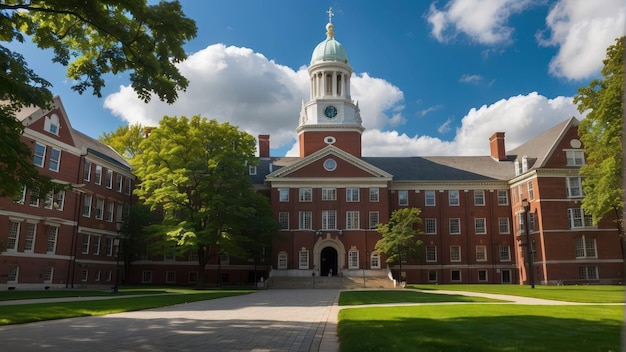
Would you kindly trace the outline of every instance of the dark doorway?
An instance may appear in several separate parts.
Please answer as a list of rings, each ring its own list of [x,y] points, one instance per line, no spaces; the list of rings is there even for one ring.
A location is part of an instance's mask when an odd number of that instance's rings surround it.
[[[337,252],[334,248],[330,247],[325,247],[321,252],[320,256],[321,266],[321,270],[320,274],[323,276],[336,276],[338,272],[337,268],[338,264],[338,256]]]
[[[506,283],[509,284],[512,282],[511,277],[511,271],[509,270],[502,270],[502,283]]]

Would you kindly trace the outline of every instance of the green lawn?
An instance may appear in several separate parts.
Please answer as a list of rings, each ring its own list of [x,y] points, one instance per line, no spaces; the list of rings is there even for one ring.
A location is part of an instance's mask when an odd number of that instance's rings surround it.
[[[78,301],[58,303],[41,303],[14,305],[0,306],[0,325],[18,324],[39,321],[68,318],[73,317],[103,315],[128,311],[132,311],[185,303],[219,298],[250,293],[252,290],[196,290],[171,288],[173,289],[123,289],[118,295],[146,294],[146,290],[152,294],[140,297],[128,297],[87,301]],[[36,292],[42,294],[37,298],[45,298],[48,291],[30,291],[29,295],[37,296]],[[28,291],[20,291],[25,297]],[[105,295],[111,296],[113,294],[107,293]],[[81,291],[85,293],[94,291]],[[170,293],[163,295],[157,293]]]
[[[403,303],[430,303],[453,302],[504,302],[502,301],[479,297],[473,297],[458,295],[454,295],[430,293],[425,293],[409,290],[373,290],[371,291],[346,291],[341,293],[338,303],[340,306],[374,304]]]
[[[407,285],[407,288],[412,288],[424,290],[439,290],[464,291],[512,295],[527,297],[574,302],[603,303],[623,303],[625,294],[625,286],[598,285],[578,286],[543,286],[539,285],[532,289],[528,286],[516,285],[495,285],[485,284],[475,285],[451,284],[449,285]]]

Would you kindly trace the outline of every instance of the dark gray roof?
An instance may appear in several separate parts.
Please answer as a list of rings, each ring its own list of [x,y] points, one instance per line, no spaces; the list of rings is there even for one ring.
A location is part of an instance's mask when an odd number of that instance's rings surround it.
[[[122,167],[130,169],[131,167],[129,163],[119,154],[115,150],[93,138],[88,136],[81,132],[75,129],[72,129],[72,134],[76,142],[76,146],[80,148],[83,147],[87,149],[89,153]]]

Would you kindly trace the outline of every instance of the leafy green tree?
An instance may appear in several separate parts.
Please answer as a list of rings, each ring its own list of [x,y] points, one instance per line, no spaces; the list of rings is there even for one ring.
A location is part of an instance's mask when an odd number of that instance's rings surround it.
[[[417,208],[402,208],[393,212],[389,223],[378,223],[377,230],[383,237],[376,243],[375,247],[378,252],[387,254],[387,264],[399,263],[399,269],[398,280],[402,281],[401,275],[402,269],[402,261],[406,259],[419,257],[419,251],[423,242],[417,237],[424,233],[416,227],[423,222],[420,216],[421,210]]]
[[[19,140],[24,130],[21,122],[16,119],[16,113],[22,108],[30,106],[48,108],[52,101],[51,84],[32,70],[20,53],[9,50],[2,42],[23,42],[27,39],[32,40],[40,49],[52,49],[54,53],[53,62],[67,66],[67,75],[76,84],[71,88],[80,93],[90,90],[99,97],[105,84],[104,75],[130,71],[131,85],[141,99],[148,102],[154,92],[160,99],[170,103],[176,100],[179,90],[185,90],[189,82],[180,73],[175,64],[185,59],[184,43],[195,37],[197,28],[194,21],[185,17],[179,1],[163,2],[148,6],[146,0],[27,0],[4,0],[0,4],[0,90],[0,143],[3,147],[0,152],[0,196],[17,195],[24,185],[44,189],[50,187],[49,179],[41,176],[32,164],[32,151]]]
[[[588,111],[586,118],[581,121],[578,131],[580,138],[584,144],[586,156],[585,165],[581,167],[580,172],[583,177],[582,184],[585,196],[582,203],[585,213],[593,215],[594,221],[598,221],[608,213],[613,212],[618,218],[623,208],[622,193],[622,149],[623,103],[622,99],[624,76],[623,56],[624,46],[624,37],[616,39],[616,43],[608,48],[602,71],[603,79],[595,79],[586,87],[578,88],[578,95],[573,99],[581,113]]]
[[[216,121],[195,116],[190,119],[164,116],[160,123],[140,145],[141,151],[131,162],[141,183],[136,192],[140,199],[153,210],[160,209],[163,213],[163,220],[160,224],[151,226],[155,234],[154,240],[169,243],[175,243],[179,252],[197,250],[199,262],[199,276],[198,287],[202,288],[205,284],[205,266],[212,255],[226,253],[232,256],[244,257],[245,253],[241,231],[242,221],[242,208],[253,193],[252,182],[247,174],[248,166],[256,162],[255,152],[256,142],[252,136],[227,123],[220,124]]]
[[[151,212],[148,207],[141,203],[130,204],[128,210],[128,214],[123,220],[120,233],[123,239],[121,243],[121,249],[120,256],[124,265],[125,273],[124,277],[130,277],[130,273],[133,261],[137,260],[146,248],[148,237],[147,227],[156,220],[156,213]]]
[[[137,124],[121,126],[117,128],[114,132],[109,133],[105,132],[97,138],[102,143],[108,145],[128,160],[133,159],[137,154],[141,152],[140,144],[148,133],[150,128],[144,127],[138,123]]]

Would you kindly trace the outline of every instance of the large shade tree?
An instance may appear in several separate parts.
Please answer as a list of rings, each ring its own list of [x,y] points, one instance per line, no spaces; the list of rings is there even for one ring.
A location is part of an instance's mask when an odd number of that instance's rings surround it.
[[[190,119],[164,116],[160,123],[140,145],[141,151],[131,162],[141,183],[135,192],[143,202],[154,210],[161,210],[164,218],[160,224],[150,226],[155,236],[151,239],[157,246],[161,241],[163,249],[175,245],[179,253],[193,250],[197,252],[199,265],[198,287],[205,287],[205,267],[212,255],[225,254],[238,257],[245,257],[243,227],[249,214],[248,201],[254,192],[248,173],[248,166],[256,162],[255,153],[256,141],[252,136],[227,123],[221,123],[196,116]]]
[[[40,49],[51,49],[54,53],[53,61],[67,67],[67,76],[74,82],[73,89],[80,93],[90,90],[97,96],[101,96],[106,74],[117,74],[129,71],[131,85],[141,99],[148,102],[154,93],[161,100],[171,103],[177,99],[178,91],[186,89],[189,81],[180,74],[176,64],[187,58],[182,45],[195,36],[197,29],[194,21],[185,16],[178,1],[160,2],[154,5],[148,5],[146,0],[5,0],[0,3],[0,117],[0,154],[0,196],[15,195],[25,186],[45,188],[49,186],[49,179],[40,176],[32,164],[32,152],[20,139],[24,127],[16,118],[16,113],[24,107],[33,106],[47,108],[52,101],[51,84],[35,72],[20,53],[10,49],[2,43],[33,41]]]
[[[418,258],[420,249],[423,243],[418,236],[424,233],[416,226],[422,223],[420,216],[421,210],[417,208],[403,208],[394,211],[388,223],[381,223],[377,225],[377,230],[383,236],[375,245],[376,250],[387,255],[387,264],[399,263],[399,273],[396,280],[402,281],[401,273],[402,271],[402,262],[410,258]]]

